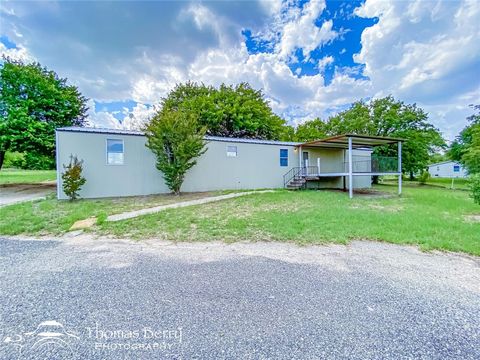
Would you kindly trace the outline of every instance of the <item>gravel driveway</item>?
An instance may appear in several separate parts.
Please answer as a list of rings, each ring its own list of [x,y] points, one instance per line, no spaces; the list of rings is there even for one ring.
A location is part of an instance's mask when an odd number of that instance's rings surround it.
[[[123,359],[395,359],[404,358],[443,359],[480,359],[480,259],[458,255],[420,252],[414,248],[368,242],[354,242],[350,245],[300,247],[281,243],[239,243],[228,245],[222,243],[174,244],[157,241],[136,243],[78,236],[54,241],[0,239],[0,359],[10,359],[22,353],[22,358]]]

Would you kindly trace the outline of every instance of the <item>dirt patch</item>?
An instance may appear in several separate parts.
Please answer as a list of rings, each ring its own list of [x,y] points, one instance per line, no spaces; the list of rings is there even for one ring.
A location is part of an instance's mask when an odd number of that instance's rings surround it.
[[[1,190],[0,193],[0,207],[14,204],[27,201],[31,201],[45,198],[49,194],[56,190],[56,185],[49,183],[40,183],[36,184],[4,184],[0,186]]]
[[[366,203],[368,204],[362,203],[364,204],[354,204],[349,207],[353,209],[366,210],[364,209],[371,210],[381,211],[392,212],[399,212],[403,210],[403,206],[396,204],[388,205],[376,204],[374,203],[370,204]]]
[[[465,215],[464,218],[466,222],[473,223],[480,223],[480,214],[476,215],[475,214],[473,215]]]
[[[83,229],[91,227],[96,224],[97,220],[97,218],[95,217],[90,217],[90,218],[82,220],[77,221],[71,226],[69,230],[71,231],[76,230]]]
[[[399,195],[374,189],[358,189],[354,190],[354,196],[356,195],[361,197],[364,198],[390,198],[399,197],[397,196]]]

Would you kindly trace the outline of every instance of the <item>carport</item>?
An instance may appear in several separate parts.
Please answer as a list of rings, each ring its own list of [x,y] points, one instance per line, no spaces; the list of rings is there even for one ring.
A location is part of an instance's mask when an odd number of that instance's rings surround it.
[[[350,134],[343,134],[318,140],[306,142],[299,146],[299,162],[301,165],[302,173],[306,180],[323,177],[334,177],[342,176],[348,180],[349,188],[349,197],[353,198],[353,176],[384,176],[386,175],[398,177],[398,194],[402,194],[402,143],[405,139],[390,137]],[[317,166],[309,166],[302,157],[302,148],[317,148],[344,149],[344,161],[340,172],[328,172],[322,171],[319,163]],[[375,156],[368,160],[356,159],[352,154],[354,149],[373,149],[377,147],[396,145],[397,151],[397,157]]]

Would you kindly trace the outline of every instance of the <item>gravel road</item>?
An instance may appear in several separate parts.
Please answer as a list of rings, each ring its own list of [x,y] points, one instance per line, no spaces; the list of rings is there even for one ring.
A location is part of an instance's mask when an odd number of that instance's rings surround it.
[[[347,246],[339,245],[302,247],[281,243],[171,243],[156,241],[136,243],[118,240],[96,239],[81,235],[57,240],[36,240],[0,239],[0,359],[65,359],[399,359],[480,359],[480,259],[461,255],[421,252],[415,248],[370,242],[354,242]]]

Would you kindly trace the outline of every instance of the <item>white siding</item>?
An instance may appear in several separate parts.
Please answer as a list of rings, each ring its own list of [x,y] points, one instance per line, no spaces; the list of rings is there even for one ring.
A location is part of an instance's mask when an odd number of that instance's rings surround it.
[[[444,163],[433,164],[428,167],[429,172],[432,177],[447,178],[464,178],[468,175],[465,169],[461,164],[452,161],[442,162]],[[459,171],[454,171],[455,167],[458,167]]]
[[[58,130],[57,135],[57,171],[61,173],[71,154],[84,161],[84,175],[87,180],[80,193],[81,197],[88,198],[145,195],[169,192],[160,172],[155,168],[155,155],[145,146],[146,137],[140,134],[130,134],[123,132],[113,134],[102,132],[86,132]],[[185,192],[238,189],[284,188],[284,176],[291,168],[299,166],[299,156],[297,147],[293,144],[257,143],[242,141],[214,139],[210,138],[207,144],[207,151],[197,160],[197,164],[188,172],[181,190]],[[322,166],[334,168],[343,166],[344,149],[336,150],[312,150],[312,160],[316,162],[316,156],[321,158]],[[106,152],[107,139],[122,140],[124,147],[123,165],[108,165]],[[322,187],[343,188],[343,178],[327,178]],[[370,176],[354,177],[354,187],[370,187]],[[288,166],[280,166],[280,149],[288,149]],[[62,190],[61,176],[58,180],[58,198],[65,199],[66,197]],[[237,156],[227,156],[228,146],[236,146]],[[370,151],[355,151],[355,156],[370,156]]]

